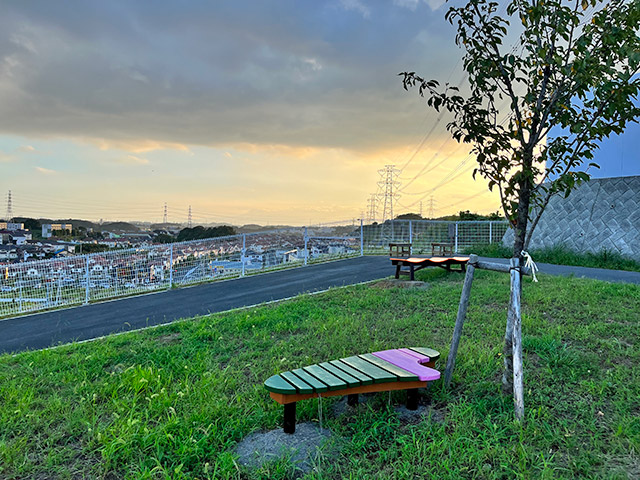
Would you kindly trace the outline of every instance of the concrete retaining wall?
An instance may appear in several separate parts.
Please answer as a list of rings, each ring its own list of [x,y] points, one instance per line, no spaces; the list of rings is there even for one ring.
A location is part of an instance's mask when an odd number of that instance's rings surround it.
[[[619,253],[625,256],[640,258],[640,176],[592,179],[580,185],[566,199],[561,196],[553,197],[541,218],[532,238],[530,249],[551,247],[560,244],[578,253],[596,253],[605,249]],[[503,243],[510,248],[513,244],[513,230],[508,230],[503,239]]]

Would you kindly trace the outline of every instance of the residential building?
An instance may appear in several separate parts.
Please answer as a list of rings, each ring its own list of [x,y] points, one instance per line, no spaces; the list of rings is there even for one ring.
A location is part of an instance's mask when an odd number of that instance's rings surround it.
[[[0,230],[0,244],[7,244],[24,245],[28,240],[32,240],[32,233],[28,230]]]
[[[24,223],[10,222],[0,222],[0,230],[7,230],[11,231],[20,230],[24,230]]]
[[[0,245],[0,261],[5,262],[15,261],[18,257],[18,253],[17,249],[15,245]]]
[[[70,233],[73,229],[72,223],[59,223],[57,224],[42,224],[42,238],[50,238],[53,234],[54,231],[61,231],[68,230]]]

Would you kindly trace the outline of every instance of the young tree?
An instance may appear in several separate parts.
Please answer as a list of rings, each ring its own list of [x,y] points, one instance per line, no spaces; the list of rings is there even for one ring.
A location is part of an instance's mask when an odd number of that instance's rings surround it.
[[[640,82],[637,74],[640,63],[640,0],[506,0],[506,16],[499,15],[500,4],[490,0],[468,0],[464,6],[449,8],[445,18],[457,27],[456,44],[464,50],[463,65],[469,81],[469,92],[463,95],[457,88],[421,77],[414,72],[401,72],[405,90],[416,86],[429,105],[439,111],[444,108],[454,115],[447,128],[456,140],[470,144],[477,161],[474,173],[486,178],[490,189],[498,188],[504,213],[514,226],[513,258],[520,258],[550,198],[556,194],[568,195],[577,184],[590,178],[588,167],[598,167],[592,160],[601,141],[613,134],[622,133],[629,122],[637,122],[640,111],[636,101]],[[511,339],[508,319],[505,340],[505,366],[510,368]],[[510,375],[505,375],[505,387],[510,389]]]

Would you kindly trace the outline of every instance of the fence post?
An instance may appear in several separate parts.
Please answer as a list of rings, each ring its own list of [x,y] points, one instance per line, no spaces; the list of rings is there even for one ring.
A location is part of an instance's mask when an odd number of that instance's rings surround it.
[[[242,238],[243,236],[243,242],[241,254],[241,262],[242,266],[241,275],[242,277],[245,276],[245,263],[246,243],[246,234],[243,233]]]
[[[308,230],[306,226],[305,225],[303,234],[304,242],[304,265],[308,265],[308,258],[309,254],[308,247]]]
[[[455,225],[455,240],[454,253],[458,253],[458,222],[456,222]]]
[[[489,224],[489,244],[492,244],[492,221],[490,221]]]
[[[410,253],[412,254],[413,233],[412,230],[412,222],[413,221],[409,220],[409,235]]]
[[[363,256],[364,254],[364,244],[363,223],[363,219],[360,219],[360,256]]]
[[[89,287],[89,255],[86,255],[85,258],[85,304],[89,304],[89,294],[90,296]]]
[[[171,244],[170,247],[170,256],[169,275],[169,289],[173,288],[172,287],[173,279],[173,244]]]
[[[19,311],[22,312],[23,310],[23,282],[24,282],[22,273],[22,269],[18,269],[19,277],[19,296],[20,294],[19,303]]]

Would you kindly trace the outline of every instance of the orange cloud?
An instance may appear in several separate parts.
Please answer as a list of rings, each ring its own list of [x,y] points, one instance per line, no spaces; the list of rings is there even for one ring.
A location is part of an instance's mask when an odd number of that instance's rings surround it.
[[[57,171],[50,169],[45,168],[40,166],[35,166],[37,167],[34,167],[37,172],[44,175],[54,175],[58,173]]]
[[[176,150],[191,153],[190,149],[187,145],[173,142],[161,142],[147,139],[129,140],[118,140],[99,138],[87,139],[88,142],[95,145],[101,150],[105,151],[110,150],[120,150],[135,153],[144,153],[159,150]]]

